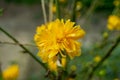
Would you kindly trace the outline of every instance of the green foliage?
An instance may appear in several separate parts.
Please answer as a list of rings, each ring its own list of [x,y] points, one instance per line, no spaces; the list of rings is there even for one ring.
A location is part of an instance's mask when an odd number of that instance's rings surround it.
[[[83,46],[82,50],[82,54],[81,56],[74,59],[69,62],[69,66],[70,66],[74,65],[72,64],[76,65],[77,69],[76,73],[77,75],[76,79],[74,80],[80,80],[78,79],[86,80],[85,78],[89,73],[92,70],[90,69],[98,63],[96,62],[94,62],[95,55],[99,55],[99,56],[103,57],[107,51],[108,51],[112,44],[110,43],[105,46],[101,48],[102,47],[98,47],[98,43],[97,43],[96,43],[92,45],[88,48],[87,48]],[[113,80],[115,78],[119,78],[120,76],[120,67],[119,69],[120,63],[119,64],[120,59],[120,55],[119,57],[120,51],[120,44],[119,44],[114,51],[113,51],[111,56],[106,60],[105,61],[96,71],[94,77],[94,79],[97,78],[101,80]],[[69,73],[71,71],[70,68],[70,67],[68,69]],[[102,41],[101,43],[103,43]],[[95,45],[97,44],[97,46]]]

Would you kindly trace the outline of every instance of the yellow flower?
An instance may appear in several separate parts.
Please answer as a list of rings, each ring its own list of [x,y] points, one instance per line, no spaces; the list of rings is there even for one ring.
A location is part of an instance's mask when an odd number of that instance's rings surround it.
[[[100,62],[101,61],[101,57],[99,56],[95,56],[94,61],[96,62]]]
[[[114,0],[113,4],[116,6],[119,6],[120,4],[120,0]]]
[[[108,21],[108,25],[107,26],[109,30],[120,30],[120,17],[114,15],[110,15],[112,16],[109,16]]]
[[[9,67],[5,70],[3,72],[3,79],[6,80],[13,80],[17,79],[17,78],[19,74],[19,69],[18,65],[14,65],[16,64],[13,65]]]
[[[70,58],[75,58],[73,57],[78,56],[81,54],[80,49],[81,43],[77,41],[85,35],[85,31],[84,30],[79,27],[81,26],[74,26],[75,23],[70,21],[71,20],[67,20],[65,23],[62,18],[62,20],[57,19],[57,20],[54,21],[46,24],[44,25],[38,26],[37,29],[34,39],[39,49],[38,56],[40,56],[44,63],[52,61],[54,62],[49,64],[51,64],[56,63],[57,65],[57,61],[61,62],[63,57],[66,57],[67,54]],[[64,62],[66,62],[64,59],[63,62]],[[60,63],[61,65],[62,65],[62,63]],[[63,63],[63,64],[63,65],[65,64]]]
[[[104,38],[108,38],[109,35],[108,32],[104,32],[103,35]]]
[[[71,68],[72,71],[76,71],[77,67],[74,65],[72,65]]]
[[[54,4],[52,7],[52,12],[55,13],[56,13],[56,6]]]
[[[82,7],[82,2],[78,1],[76,4],[76,10],[79,11]]]
[[[115,80],[120,80],[119,78],[114,78],[116,79],[112,79]]]

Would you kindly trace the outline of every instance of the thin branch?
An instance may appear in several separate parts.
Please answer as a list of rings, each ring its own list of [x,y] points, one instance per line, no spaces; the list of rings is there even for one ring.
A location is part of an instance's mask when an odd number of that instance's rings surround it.
[[[97,4],[99,0],[93,0],[91,3],[90,7],[89,8],[85,14],[83,16],[84,19],[83,24],[87,22],[85,21],[88,20],[88,19],[95,9],[98,5]]]
[[[90,80],[93,76],[94,73],[97,69],[98,68],[102,65],[105,60],[109,58],[113,51],[118,45],[120,42],[120,34],[117,39],[116,40],[116,41],[111,47],[106,54],[102,59],[97,65],[93,67],[92,71],[88,76],[88,80]]]
[[[53,0],[50,0],[49,5],[49,21],[52,21],[53,17],[52,7],[53,5]]]
[[[22,45],[26,46],[37,47],[36,45],[30,44],[24,44],[18,43],[8,42],[4,42],[0,41],[0,44],[4,44],[17,45]]]
[[[88,15],[92,15],[91,14],[95,9],[99,0],[93,0],[90,7],[84,16],[84,17],[88,18],[90,16]]]
[[[61,19],[60,10],[59,0],[55,0],[56,6],[56,17],[59,19]]]
[[[74,0],[73,3],[73,7],[72,12],[71,21],[75,22],[76,20],[76,6],[77,0]]]
[[[41,64],[41,66],[47,70],[47,68],[44,63],[43,63],[31,52],[25,47],[23,46],[25,45],[20,44],[18,40],[16,39],[6,31],[0,27],[0,31],[1,31],[7,36],[11,39],[16,43],[19,44],[20,47],[26,52],[33,58],[40,64]]]
[[[1,63],[0,64],[0,80],[1,80],[2,76],[2,74]]]
[[[46,0],[41,0],[42,8],[44,19],[44,23],[47,23],[47,18],[45,6],[45,2],[44,1]]]

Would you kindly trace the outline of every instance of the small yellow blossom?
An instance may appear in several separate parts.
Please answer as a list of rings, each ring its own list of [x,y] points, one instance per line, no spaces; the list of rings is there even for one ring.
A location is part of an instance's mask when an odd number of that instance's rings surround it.
[[[56,6],[54,4],[52,7],[52,12],[55,13],[56,13]]]
[[[116,6],[119,6],[120,4],[120,0],[114,0],[113,4]]]
[[[60,65],[64,66],[66,64],[66,60],[64,58],[67,54],[70,58],[74,58],[75,56],[79,56],[81,54],[80,49],[81,43],[77,41],[85,35],[85,31],[84,30],[79,27],[81,26],[74,26],[75,23],[70,21],[71,20],[67,20],[65,23],[63,19],[61,20],[57,19],[57,20],[50,22],[44,25],[38,26],[37,29],[34,39],[37,45],[39,50],[38,54],[41,58],[44,63],[48,63],[49,65],[49,66],[53,64],[54,64],[54,68],[56,69],[57,64],[58,66],[57,62],[60,62]]]
[[[82,4],[79,0],[76,4],[76,11],[78,11],[82,8]]]
[[[112,79],[115,80],[120,80],[119,78],[114,78],[116,79]]]
[[[19,74],[19,69],[18,65],[14,65],[16,64],[13,65],[9,67],[5,70],[3,72],[3,79],[6,80],[13,80],[17,79],[17,78]]]
[[[100,56],[95,56],[94,61],[96,62],[100,62],[101,58]]]
[[[71,68],[72,71],[76,71],[77,67],[74,65],[72,65]]]
[[[120,17],[114,15],[110,15],[112,16],[109,16],[108,21],[108,25],[107,26],[109,30],[120,30]]]
[[[103,35],[104,38],[108,38],[109,35],[108,32],[104,32]]]
[[[103,69],[99,71],[99,75],[104,76],[106,74],[106,70],[104,69]]]

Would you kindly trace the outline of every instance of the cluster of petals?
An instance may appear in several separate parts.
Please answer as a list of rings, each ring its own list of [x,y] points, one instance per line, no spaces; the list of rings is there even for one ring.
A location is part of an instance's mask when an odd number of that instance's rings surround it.
[[[108,25],[107,26],[109,30],[120,30],[120,17],[119,17],[115,15],[110,15],[108,19]]]
[[[15,64],[8,67],[8,68],[4,70],[2,76],[3,74],[3,79],[6,80],[16,80],[19,74],[19,66]]]
[[[37,27],[36,33],[34,37],[34,39],[37,45],[39,50],[38,55],[42,60],[44,62],[50,64],[56,65],[58,60],[61,62],[62,58],[66,59],[64,58],[67,56],[71,57],[69,58],[75,58],[73,57],[78,56],[82,53],[81,52],[80,48],[81,44],[78,40],[84,36],[85,35],[85,31],[82,29],[81,28],[79,25],[75,26],[74,27],[75,23],[70,21],[71,20],[68,20],[64,22],[63,18],[62,20],[56,19],[57,20],[42,25]],[[64,59],[64,61],[63,64],[65,61]]]

